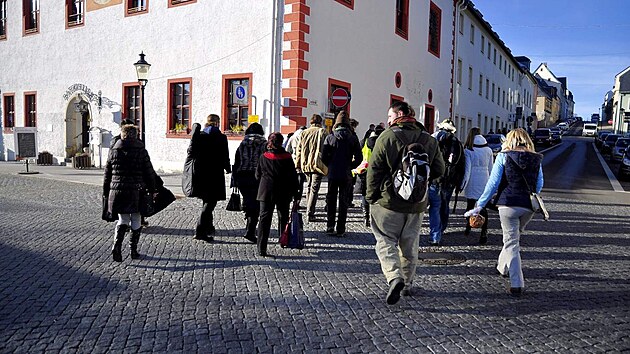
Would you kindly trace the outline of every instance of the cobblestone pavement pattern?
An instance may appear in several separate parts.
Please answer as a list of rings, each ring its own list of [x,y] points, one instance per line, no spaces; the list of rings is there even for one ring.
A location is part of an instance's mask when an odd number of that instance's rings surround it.
[[[546,223],[536,218],[522,241],[524,270],[527,288],[523,298],[506,296],[504,280],[495,273],[494,266],[502,243],[497,215],[491,213],[490,238],[487,246],[475,246],[475,237],[464,238],[462,218],[455,217],[440,251],[457,252],[468,260],[462,264],[438,266],[423,264],[419,266],[415,294],[390,307],[384,301],[387,288],[373,249],[374,238],[360,222],[360,209],[351,209],[348,236],[340,239],[324,235],[323,198],[319,205],[320,222],[305,224],[306,250],[281,249],[273,239],[269,251],[275,259],[256,257],[255,246],[245,242],[242,215],[225,211],[225,201],[218,204],[216,215],[217,236],[213,245],[191,240],[200,202],[182,198],[151,220],[140,241],[141,260],[131,260],[126,252],[123,263],[113,263],[110,253],[114,226],[100,220],[100,187],[96,186],[0,173],[0,352],[56,353],[153,352],[185,353],[326,352],[339,353],[388,352],[601,352],[630,350],[629,286],[630,252],[629,206],[625,204],[600,204],[547,197],[554,221]],[[426,228],[420,244],[427,245]]]

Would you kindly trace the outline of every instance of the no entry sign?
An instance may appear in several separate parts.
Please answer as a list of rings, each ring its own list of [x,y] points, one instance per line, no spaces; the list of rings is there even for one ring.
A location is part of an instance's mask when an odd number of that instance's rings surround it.
[[[345,89],[341,88],[336,88],[332,93],[331,101],[334,106],[338,108],[342,108],[344,107],[349,103],[350,99],[350,95]]]

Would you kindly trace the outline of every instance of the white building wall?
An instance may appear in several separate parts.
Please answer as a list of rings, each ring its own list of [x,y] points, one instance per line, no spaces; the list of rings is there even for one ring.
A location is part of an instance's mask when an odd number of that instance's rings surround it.
[[[238,1],[216,0],[169,8],[166,1],[150,1],[148,14],[124,17],[124,5],[116,5],[86,13],[84,26],[65,30],[65,9],[63,3],[40,1],[40,33],[22,37],[21,6],[8,6],[8,39],[0,42],[0,61],[3,65],[0,86],[2,93],[15,93],[16,127],[24,126],[24,91],[37,91],[37,111],[38,151],[50,151],[59,162],[67,156],[66,145],[74,130],[80,131],[79,114],[73,111],[79,94],[90,103],[91,126],[107,132],[101,149],[96,149],[95,160],[105,162],[111,137],[119,133],[118,125],[122,117],[123,83],[137,82],[134,64],[142,50],[151,66],[150,78],[145,90],[146,144],[156,170],[182,170],[189,139],[167,138],[168,79],[191,78],[192,121],[202,123],[210,112],[222,115],[223,93],[222,75],[252,73],[252,94],[258,98],[250,112],[262,117],[263,101],[270,98],[273,2],[254,0]],[[327,90],[329,77],[352,83],[351,116],[360,121],[359,134],[363,133],[370,123],[385,121],[391,94],[404,97],[416,110],[418,117],[422,122],[422,104],[431,103],[441,119],[448,115],[450,103],[453,15],[453,2],[449,0],[433,0],[441,10],[441,38],[439,58],[428,52],[429,1],[410,0],[408,41],[395,34],[395,4],[374,0],[356,1],[353,11],[334,1],[307,1],[311,10],[306,22],[312,30],[305,36],[311,50],[305,54],[310,66],[304,77],[310,81],[304,96],[311,102],[302,114],[308,118],[314,113],[326,112],[328,108]],[[2,133],[3,159],[12,159],[13,134]],[[402,73],[402,86],[396,89],[394,80],[396,72]],[[241,139],[229,141],[232,156]],[[99,90],[103,104],[99,113],[97,103]],[[427,98],[430,89],[433,94],[432,102]]]
[[[65,10],[63,2],[40,1],[40,15],[41,21],[39,34],[21,37],[21,7],[12,1],[8,7],[8,39],[0,42],[0,61],[3,65],[3,72],[0,76],[0,91],[15,93],[16,126],[24,126],[24,91],[37,91],[38,151],[47,150],[60,159],[65,158],[66,113],[68,106],[79,91],[64,97],[68,88],[74,84],[83,84],[95,94],[100,90],[104,98],[114,103],[98,112],[95,102],[91,102],[91,125],[111,131],[112,136],[118,134],[122,100],[122,83],[138,81],[133,64],[139,59],[138,55],[142,50],[146,55],[146,60],[152,64],[150,77],[145,93],[147,148],[156,167],[166,170],[181,169],[189,139],[166,138],[168,89],[167,79],[192,77],[192,122],[203,122],[209,113],[222,113],[222,74],[252,73],[252,94],[258,97],[257,113],[262,112],[262,100],[269,96],[272,11],[272,2],[253,0],[238,1],[223,0],[219,1],[199,1],[193,4],[167,9],[167,1],[150,1],[148,14],[125,17],[123,4],[86,13],[85,26],[65,30]],[[9,157],[7,152],[14,149],[12,134],[3,134],[5,158]]]
[[[370,123],[386,122],[387,111],[390,104],[390,95],[402,96],[416,111],[418,120],[422,120],[420,107],[427,103],[429,88],[433,93],[432,103],[442,117],[448,115],[450,100],[450,77],[452,50],[452,24],[453,2],[448,0],[433,1],[442,10],[440,58],[428,52],[428,35],[429,1],[410,1],[408,41],[395,34],[395,7],[393,2],[383,2],[379,0],[355,1],[353,11],[334,1],[308,1],[311,11],[306,21],[311,27],[311,33],[305,38],[311,47],[305,58],[310,66],[304,77],[310,81],[304,96],[310,101],[317,101],[316,105],[310,103],[303,113],[308,119],[313,113],[328,112],[328,78],[350,82],[352,98],[350,105],[350,116],[360,122],[358,129],[359,137],[366,131]],[[399,89],[395,85],[395,72],[401,72],[402,83]]]

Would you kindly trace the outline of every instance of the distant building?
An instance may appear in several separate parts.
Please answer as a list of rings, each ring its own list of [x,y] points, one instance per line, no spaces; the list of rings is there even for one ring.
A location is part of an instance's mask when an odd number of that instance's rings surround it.
[[[455,79],[453,83],[453,115],[460,138],[465,138],[469,129],[474,126],[480,127],[483,132],[500,131],[504,128],[510,130],[516,127],[527,127],[527,119],[534,111],[534,97],[536,97],[536,81],[530,73],[526,57],[521,57],[522,63],[513,56],[510,50],[470,1],[462,1],[460,6],[456,7],[457,15],[455,38]]]
[[[574,101],[572,93],[568,88],[567,83],[567,77],[558,77],[552,72],[548,66],[549,64],[542,62],[534,72],[534,75],[544,80],[547,85],[556,88],[556,92],[559,102],[558,114],[552,117],[553,121],[552,123],[556,121],[565,121],[573,116],[574,108]]]
[[[613,88],[612,119],[613,121],[612,128],[615,132],[624,134],[630,132],[630,66],[629,66],[615,76],[615,84]]]

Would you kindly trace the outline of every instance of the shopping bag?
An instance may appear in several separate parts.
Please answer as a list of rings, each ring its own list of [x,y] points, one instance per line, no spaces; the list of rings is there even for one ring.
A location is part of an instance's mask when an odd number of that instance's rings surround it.
[[[240,194],[237,188],[233,186],[231,195],[226,208],[227,211],[241,211],[241,205]]]
[[[280,239],[280,243],[281,247],[293,248],[300,249],[304,249],[304,244],[303,223],[302,214],[298,212],[299,208],[299,202],[294,200],[293,206],[291,210],[289,221],[286,226],[281,235]]]

